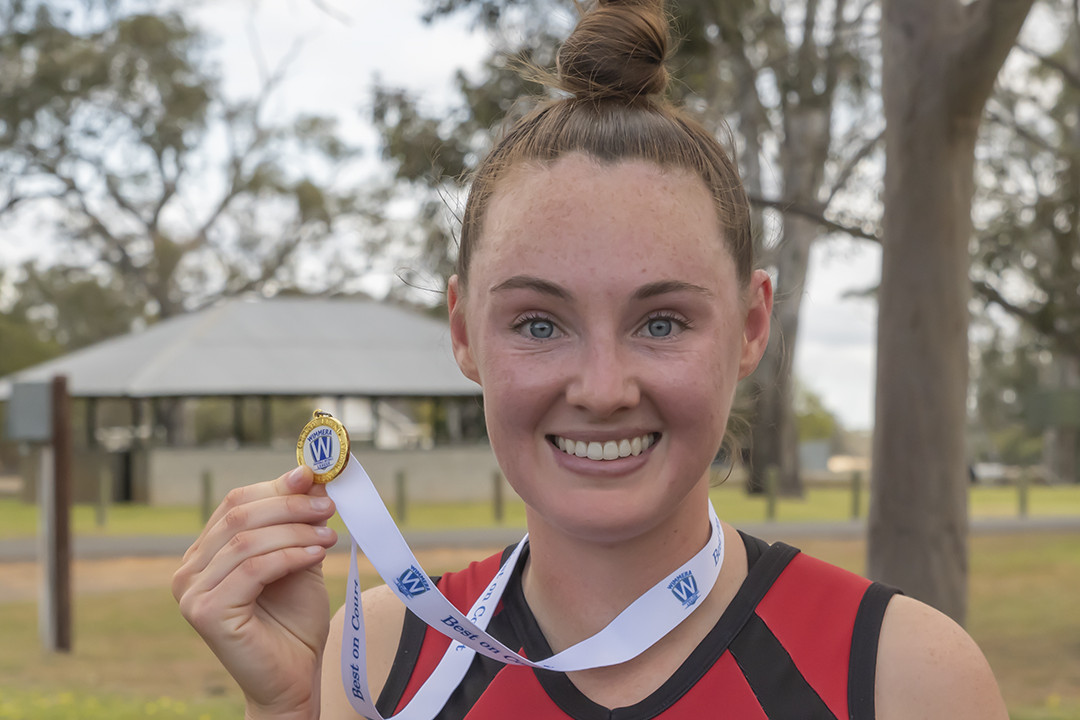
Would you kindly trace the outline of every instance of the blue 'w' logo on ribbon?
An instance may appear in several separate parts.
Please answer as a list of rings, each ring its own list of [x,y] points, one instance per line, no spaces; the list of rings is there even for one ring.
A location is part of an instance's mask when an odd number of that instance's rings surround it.
[[[399,591],[408,598],[412,598],[424,593],[430,589],[430,584],[427,578],[420,569],[415,566],[411,566],[396,579],[395,583]]]
[[[696,603],[700,596],[700,592],[695,578],[692,572],[688,570],[677,577],[667,586],[677,600],[682,604],[684,608],[688,608]]]

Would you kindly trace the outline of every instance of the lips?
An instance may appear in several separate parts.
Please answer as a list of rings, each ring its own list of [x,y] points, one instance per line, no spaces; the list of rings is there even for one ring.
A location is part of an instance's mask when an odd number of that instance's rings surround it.
[[[549,440],[561,450],[567,454],[599,461],[607,461],[639,455],[646,450],[659,439],[659,433],[649,433],[641,435],[615,440],[610,440],[602,442],[577,440],[561,436],[549,436]]]

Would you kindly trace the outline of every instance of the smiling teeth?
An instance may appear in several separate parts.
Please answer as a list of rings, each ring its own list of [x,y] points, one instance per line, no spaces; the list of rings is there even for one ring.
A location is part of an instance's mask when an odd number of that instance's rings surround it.
[[[628,439],[623,439],[619,441],[591,442],[576,441],[558,436],[554,438],[555,443],[559,449],[568,454],[593,460],[612,460],[639,455],[650,447],[655,441],[655,434],[648,434]]]

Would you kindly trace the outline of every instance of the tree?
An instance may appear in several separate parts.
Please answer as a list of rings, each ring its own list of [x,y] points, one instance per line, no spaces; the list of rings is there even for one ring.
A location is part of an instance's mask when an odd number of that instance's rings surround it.
[[[845,231],[866,237],[865,217],[853,222],[834,209],[877,148],[881,128],[868,99],[873,88],[874,4],[871,0],[738,0],[685,0],[672,6],[680,42],[673,66],[679,69],[674,91],[715,133],[726,135],[726,118],[739,136],[739,158],[747,188],[756,206],[763,264],[775,268],[777,278],[775,335],[755,377],[758,388],[752,413],[752,486],[762,488],[765,467],[779,467],[783,493],[801,493],[792,371],[801,299],[806,281],[810,246],[826,231]],[[540,88],[521,81],[506,57],[521,57],[544,68],[553,66],[553,49],[572,27],[577,3],[566,0],[428,0],[427,20],[470,11],[476,23],[500,39],[478,82],[459,75],[462,105],[449,115],[426,116],[407,92],[383,89],[376,92],[375,117],[383,138],[384,156],[397,167],[398,192],[423,198],[419,215],[425,223],[414,240],[431,260],[427,271],[438,277],[449,272],[453,255],[452,231],[443,220],[443,203],[454,205],[458,195],[452,181],[466,174],[487,145],[489,129],[524,91],[540,92]],[[783,232],[775,245],[764,241],[762,216],[766,211],[778,213]],[[777,168],[775,182],[764,168]]]
[[[974,324],[972,336],[974,348],[972,369],[974,407],[971,430],[972,460],[1028,466],[1039,463],[1043,448],[1042,438],[1031,422],[1029,400],[1036,391],[1046,364],[1044,358],[1048,353],[1043,344],[1030,330],[1022,326],[1009,333],[1000,326],[991,326],[978,338],[975,331],[981,324]]]
[[[1003,311],[1021,326],[1023,333],[1051,357],[1051,363],[1043,363],[1042,381],[1049,393],[1080,392],[1080,297],[1075,290],[1080,284],[1080,116],[1080,10],[1075,3],[1070,7],[1046,4],[1044,23],[1061,31],[1057,50],[1045,54],[1022,44],[1012,72],[1005,74],[989,105],[981,159],[977,167],[982,182],[977,196],[978,238],[973,276],[974,295],[983,305]],[[1045,435],[1046,464],[1050,477],[1064,481],[1080,480],[1079,437],[1075,423],[1050,426]]]
[[[834,441],[842,430],[838,420],[825,404],[821,397],[801,383],[797,383],[795,402],[795,409],[798,431],[798,438],[800,442],[813,441]]]
[[[884,194],[882,278],[879,296],[876,411],[868,567],[871,577],[900,587],[962,622],[966,611],[967,534],[965,428],[968,358],[969,244],[971,240],[974,150],[980,118],[998,72],[1034,0],[883,0],[882,32],[886,159]]]
[[[333,120],[309,116],[282,123],[269,119],[266,104],[287,64],[266,78],[260,95],[243,101],[225,100],[203,54],[205,38],[176,11],[156,13],[154,3],[93,0],[65,9],[41,0],[25,0],[0,6],[0,216],[21,228],[33,227],[39,242],[51,229],[63,249],[57,268],[27,272],[92,275],[101,285],[119,287],[135,316],[168,317],[223,295],[254,291],[271,293],[300,284],[294,261],[301,249],[333,251],[334,234],[365,214],[358,195],[335,185],[332,172],[355,154],[338,136]],[[364,268],[338,262],[326,285]]]
[[[101,277],[87,268],[59,265],[43,268],[28,262],[16,270],[21,277],[12,283],[14,299],[8,315],[32,328],[37,338],[52,347],[66,351],[76,350],[106,338],[125,333],[150,321],[145,302],[127,293],[120,277],[113,275]]]

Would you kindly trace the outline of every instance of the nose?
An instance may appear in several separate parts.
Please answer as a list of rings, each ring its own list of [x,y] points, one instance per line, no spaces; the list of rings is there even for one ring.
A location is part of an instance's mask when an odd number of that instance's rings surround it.
[[[631,353],[613,337],[585,343],[572,371],[572,378],[567,388],[566,395],[567,402],[586,411],[591,415],[601,418],[609,417],[620,410],[635,407],[640,400],[640,386]]]

